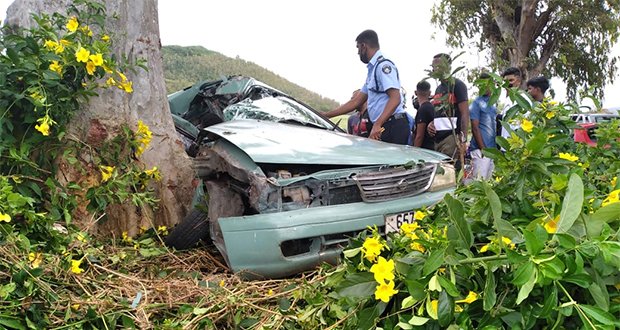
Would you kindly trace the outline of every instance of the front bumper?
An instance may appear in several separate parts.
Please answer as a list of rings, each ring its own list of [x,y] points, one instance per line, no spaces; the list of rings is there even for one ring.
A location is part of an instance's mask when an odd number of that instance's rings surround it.
[[[446,193],[451,193],[454,188],[433,192],[428,192],[415,196],[385,202],[369,203],[363,202],[302,209],[284,212],[222,218],[218,220],[224,239],[225,251],[221,251],[226,257],[232,270],[247,278],[279,278],[309,270],[324,262],[337,263],[343,247],[347,245],[347,239],[370,226],[376,226],[383,231],[385,215],[409,211],[432,205],[441,200]]]

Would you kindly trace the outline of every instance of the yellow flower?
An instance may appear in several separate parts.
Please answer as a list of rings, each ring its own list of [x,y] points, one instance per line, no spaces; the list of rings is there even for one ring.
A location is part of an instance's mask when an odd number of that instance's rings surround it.
[[[109,77],[106,82],[107,87],[108,86],[112,86],[116,84],[116,81],[111,77]]]
[[[127,243],[131,243],[133,241],[131,237],[129,237],[127,232],[125,231],[123,232],[122,233],[122,241]]]
[[[224,287],[225,285],[225,281],[222,279],[219,284],[220,287]]]
[[[394,289],[394,281],[390,281],[386,283],[380,283],[376,288],[375,294],[375,298],[376,300],[380,300],[387,303],[394,294],[398,293],[398,291]]]
[[[410,248],[413,250],[418,251],[422,253],[426,252],[425,251],[425,247],[419,243],[415,242],[414,242],[410,244]]]
[[[611,185],[612,189],[616,187],[617,181],[617,176],[615,177],[611,180]]]
[[[138,128],[136,134],[136,141],[139,142],[136,153],[138,156],[142,154],[147,146],[148,146],[152,138],[152,132],[150,131],[148,126],[144,124],[140,119],[138,122]]]
[[[153,167],[153,169],[149,170],[145,170],[145,172],[144,172],[147,176],[152,178],[157,181],[161,180],[161,175],[157,167]]]
[[[104,62],[101,52],[96,54],[90,55],[89,58],[95,66],[102,66]]]
[[[602,203],[602,205],[603,207],[611,204],[614,203],[620,202],[620,189],[615,189],[617,190],[612,191],[608,196]]]
[[[552,111],[548,111],[545,113],[545,117],[548,119],[553,119],[551,118],[555,117],[555,113]]]
[[[63,73],[62,72],[62,65],[59,64],[59,62],[54,60],[49,66],[49,70],[56,72],[59,74]]]
[[[418,222],[415,222],[411,224],[409,223],[403,223],[400,228],[403,233],[408,236],[411,237],[410,235],[416,235],[412,233],[419,227],[417,223]]]
[[[7,222],[7,223],[11,221],[11,216],[7,214],[3,213],[0,212],[0,222]]]
[[[76,274],[81,274],[84,270],[80,268],[80,267],[82,260],[82,259],[78,260],[71,260],[71,272],[75,273]]]
[[[482,253],[487,252],[490,246],[490,243],[488,243],[486,244],[480,248],[480,253]]]
[[[167,226],[159,226],[157,230],[159,233],[163,235],[167,235],[168,233],[168,231]]]
[[[107,73],[112,74],[113,72],[104,62],[103,67],[104,71]]]
[[[580,159],[579,158],[579,157],[575,155],[573,155],[569,153],[559,153],[559,158],[574,162]]]
[[[426,213],[420,211],[416,211],[414,215],[414,217],[416,220],[420,220],[424,219],[424,218],[426,215]]]
[[[60,42],[60,44],[64,46],[68,46],[72,44],[71,43],[70,41],[65,39],[61,39]]]
[[[267,293],[267,296],[272,296],[274,293],[272,289],[269,289]]]
[[[102,175],[102,182],[105,182],[111,178],[114,171],[115,167],[111,166],[100,166],[100,171]]]
[[[89,37],[92,37],[93,33],[90,29],[89,26],[84,26],[81,28],[82,32],[86,33]]]
[[[78,28],[79,24],[76,17],[74,16],[70,18],[70,19],[66,25],[66,28],[71,32],[75,32]]]
[[[82,47],[80,47],[76,53],[76,58],[78,62],[81,62],[86,63],[88,60],[90,55],[90,51]]]
[[[104,34],[101,38],[101,40],[105,42],[109,42],[110,38],[107,34]]]
[[[48,121],[44,120],[38,125],[35,125],[35,129],[45,136],[49,136],[50,132],[50,127]]]
[[[42,262],[43,261],[43,257],[41,253],[34,253],[30,252],[28,256],[28,259],[31,263],[31,267],[34,268],[38,268]]]
[[[122,83],[123,82],[127,81],[127,79],[125,75],[121,72],[117,72],[117,73],[121,79]]]
[[[553,100],[549,100],[549,105],[554,106],[558,105],[558,102]]]
[[[77,233],[75,237],[76,239],[77,240],[81,242],[86,242],[86,238],[84,234],[82,233]]]
[[[374,274],[374,277],[377,282],[381,284],[394,280],[394,261],[392,260],[387,261],[384,257],[379,257],[378,262],[370,268],[370,272]]]
[[[478,299],[478,294],[472,291],[469,291],[469,292],[465,299],[455,301],[455,303],[463,303],[470,304]]]
[[[123,90],[127,93],[131,93],[133,92],[132,83],[131,81],[125,81],[121,83],[120,82],[119,88]]]
[[[527,119],[523,119],[522,124],[521,122],[521,127],[525,132],[529,133],[531,132],[533,128],[533,123],[529,120]]]
[[[91,61],[88,61],[86,65],[86,69],[88,74],[91,75],[93,75],[96,69],[96,68],[95,64]]]
[[[51,40],[46,40],[43,46],[49,50],[51,50],[55,49],[58,44],[55,41]]]
[[[372,262],[374,262],[379,255],[383,249],[384,247],[382,243],[380,242],[378,238],[372,237],[368,237],[364,242],[362,247],[362,251],[364,254],[366,259]]]
[[[559,215],[556,216],[556,217],[546,222],[545,222],[543,226],[546,231],[551,234],[555,233],[557,230],[557,224],[559,220]]]
[[[72,304],[71,307],[72,310],[75,311],[79,310],[80,304]]]

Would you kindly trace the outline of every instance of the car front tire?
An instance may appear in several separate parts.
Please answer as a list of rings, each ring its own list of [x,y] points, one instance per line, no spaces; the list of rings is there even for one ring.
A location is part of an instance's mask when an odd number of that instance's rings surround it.
[[[208,215],[199,209],[194,208],[180,223],[175,226],[165,240],[165,244],[178,250],[182,250],[191,248],[197,245],[201,240],[209,237],[209,228]]]

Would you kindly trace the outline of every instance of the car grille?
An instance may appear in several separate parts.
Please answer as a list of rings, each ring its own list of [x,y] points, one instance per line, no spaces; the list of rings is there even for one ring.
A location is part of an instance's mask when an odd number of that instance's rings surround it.
[[[407,169],[403,167],[389,168],[383,168],[374,172],[359,174],[353,178],[356,182],[360,190],[363,201],[368,202],[375,202],[407,197],[422,193],[429,188],[436,172],[437,164],[430,163],[420,164],[411,169]]]

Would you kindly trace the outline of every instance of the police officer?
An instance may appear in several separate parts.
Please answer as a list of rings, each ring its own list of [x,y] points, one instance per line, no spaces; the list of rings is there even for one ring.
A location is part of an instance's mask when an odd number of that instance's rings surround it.
[[[401,94],[401,87],[397,68],[391,60],[384,58],[380,50],[377,33],[372,30],[365,30],[356,37],[356,45],[360,60],[367,65],[367,77],[364,85],[359,93],[346,103],[331,111],[324,114],[328,117],[332,117],[348,113],[361,106],[366,101],[368,105],[368,112],[372,127],[370,131],[369,138],[386,142],[407,145],[410,137],[410,124],[402,105]]]

